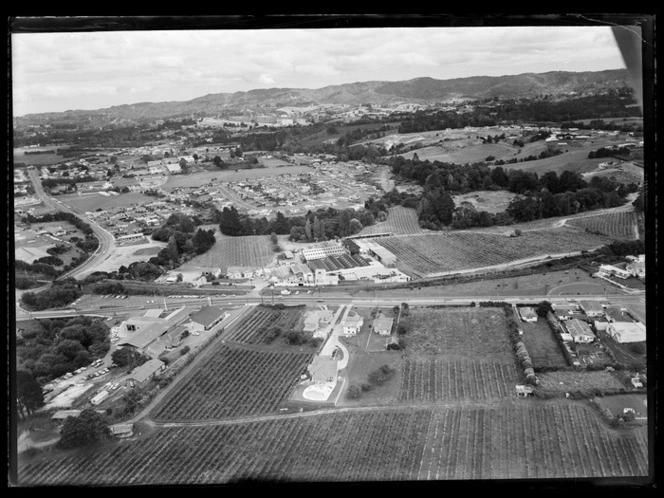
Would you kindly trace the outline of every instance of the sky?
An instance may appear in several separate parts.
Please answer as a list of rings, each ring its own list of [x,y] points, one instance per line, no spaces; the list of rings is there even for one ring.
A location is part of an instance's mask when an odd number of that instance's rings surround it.
[[[184,101],[214,93],[230,93],[262,88],[316,88],[360,81],[401,81],[421,77],[448,79],[475,76],[495,76],[554,71],[596,71],[626,67],[609,26],[508,26],[504,27],[433,27],[314,29],[265,29],[65,32],[51,33],[11,33],[12,100],[14,116],[79,109],[91,110],[141,102]]]

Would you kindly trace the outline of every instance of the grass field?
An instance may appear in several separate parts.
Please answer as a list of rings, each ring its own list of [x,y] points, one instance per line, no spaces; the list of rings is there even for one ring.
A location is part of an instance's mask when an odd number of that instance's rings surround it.
[[[567,367],[568,365],[566,358],[562,352],[546,319],[539,318],[537,322],[533,323],[521,323],[524,332],[523,336],[523,340],[526,345],[529,354],[532,360],[533,367]]]
[[[554,393],[577,392],[582,392],[593,389],[619,389],[625,386],[610,372],[604,371],[556,371],[537,374],[541,383],[537,388],[545,391]]]
[[[429,357],[431,355],[448,358],[454,360],[465,359],[474,361],[484,359],[494,361],[513,362],[512,347],[508,336],[504,311],[499,308],[460,308],[413,308],[407,319],[413,329],[406,336],[407,343],[406,352],[409,358]]]
[[[489,479],[588,478],[645,476],[648,472],[647,432],[641,429],[612,429],[602,424],[596,411],[584,404],[558,399],[554,402],[516,403],[493,407],[477,406],[430,409],[405,409],[385,408],[279,418],[241,423],[161,428],[132,439],[78,453],[43,455],[21,461],[17,470],[21,485],[203,485],[259,480],[265,482],[465,480]]]
[[[83,195],[71,194],[61,195],[57,198],[65,204],[85,212],[93,212],[100,208],[104,210],[120,207],[128,207],[142,205],[153,202],[157,199],[140,193],[129,193],[121,194],[116,196],[112,195],[107,197],[95,193]]]
[[[420,160],[440,161],[442,162],[459,164],[474,163],[486,161],[487,157],[492,156],[498,159],[509,159],[515,156],[518,148],[507,143],[489,144],[470,144],[462,147],[463,142],[451,142],[452,145],[438,145],[421,148],[401,155],[407,159],[411,159],[416,153]]]
[[[395,236],[376,239],[377,243],[391,251],[397,258],[397,266],[406,273],[418,277],[437,274],[450,273],[507,264],[527,258],[544,257],[548,255],[563,254],[592,249],[608,243],[607,237],[577,231],[573,229],[558,228],[556,229],[523,232],[520,237],[509,237],[480,232],[456,231],[408,236]]]
[[[205,253],[192,259],[180,267],[181,270],[194,270],[214,268],[218,267],[224,270],[230,266],[237,266],[260,267],[268,264],[276,257],[269,236],[254,236],[232,237],[224,236],[217,230],[215,234],[216,241],[213,247]]]
[[[622,395],[616,395],[603,397],[599,397],[595,399],[600,408],[607,409],[615,416],[622,415],[623,413],[623,409],[627,407],[632,408],[635,412],[636,417],[647,417],[647,396],[644,394],[626,394]]]
[[[293,166],[265,168],[241,169],[237,171],[231,169],[227,170],[210,171],[200,172],[188,175],[175,175],[169,176],[168,180],[163,189],[168,190],[177,187],[194,187],[213,182],[239,182],[249,179],[253,179],[276,176],[287,173],[294,174],[312,172],[311,168],[307,166]]]
[[[477,211],[486,211],[492,213],[496,213],[505,211],[512,200],[516,195],[510,192],[502,190],[496,191],[475,191],[471,193],[452,196],[456,206],[458,206],[463,202],[470,202]]]

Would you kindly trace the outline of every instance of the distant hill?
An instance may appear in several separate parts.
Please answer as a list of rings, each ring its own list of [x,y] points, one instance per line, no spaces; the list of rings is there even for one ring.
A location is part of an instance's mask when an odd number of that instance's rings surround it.
[[[88,123],[99,126],[112,123],[119,124],[196,115],[213,115],[249,109],[258,111],[287,106],[303,106],[313,104],[339,104],[356,105],[363,104],[384,105],[402,102],[427,104],[458,98],[474,99],[500,97],[510,98],[533,97],[547,95],[559,96],[572,93],[587,94],[628,87],[627,69],[591,72],[565,72],[529,73],[496,77],[482,76],[442,80],[425,77],[395,82],[371,81],[329,86],[317,89],[278,88],[258,89],[242,92],[211,94],[187,101],[176,101],[122,105],[93,111],[73,110],[60,113],[33,114],[15,118],[16,125],[41,124],[55,121],[64,122]]]

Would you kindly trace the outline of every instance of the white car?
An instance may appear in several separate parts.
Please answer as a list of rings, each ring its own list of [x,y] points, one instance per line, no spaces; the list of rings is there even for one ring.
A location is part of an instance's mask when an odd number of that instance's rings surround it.
[[[285,289],[281,291],[281,294],[284,295],[290,295],[291,293],[292,292],[286,289]]]

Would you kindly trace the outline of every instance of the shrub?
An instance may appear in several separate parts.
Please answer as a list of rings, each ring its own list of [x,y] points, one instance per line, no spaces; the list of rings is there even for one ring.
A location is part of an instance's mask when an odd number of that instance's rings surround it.
[[[372,384],[366,383],[362,383],[361,386],[361,390],[364,392],[368,392],[372,390],[374,386]]]
[[[362,389],[356,385],[349,386],[349,387],[346,395],[348,399],[358,399],[360,398],[362,393]]]
[[[181,349],[180,354],[183,356],[189,352],[190,351],[190,347],[189,346],[185,346]]]
[[[630,351],[636,354],[642,355],[646,353],[646,351],[645,346],[641,343],[633,343],[629,348]]]

